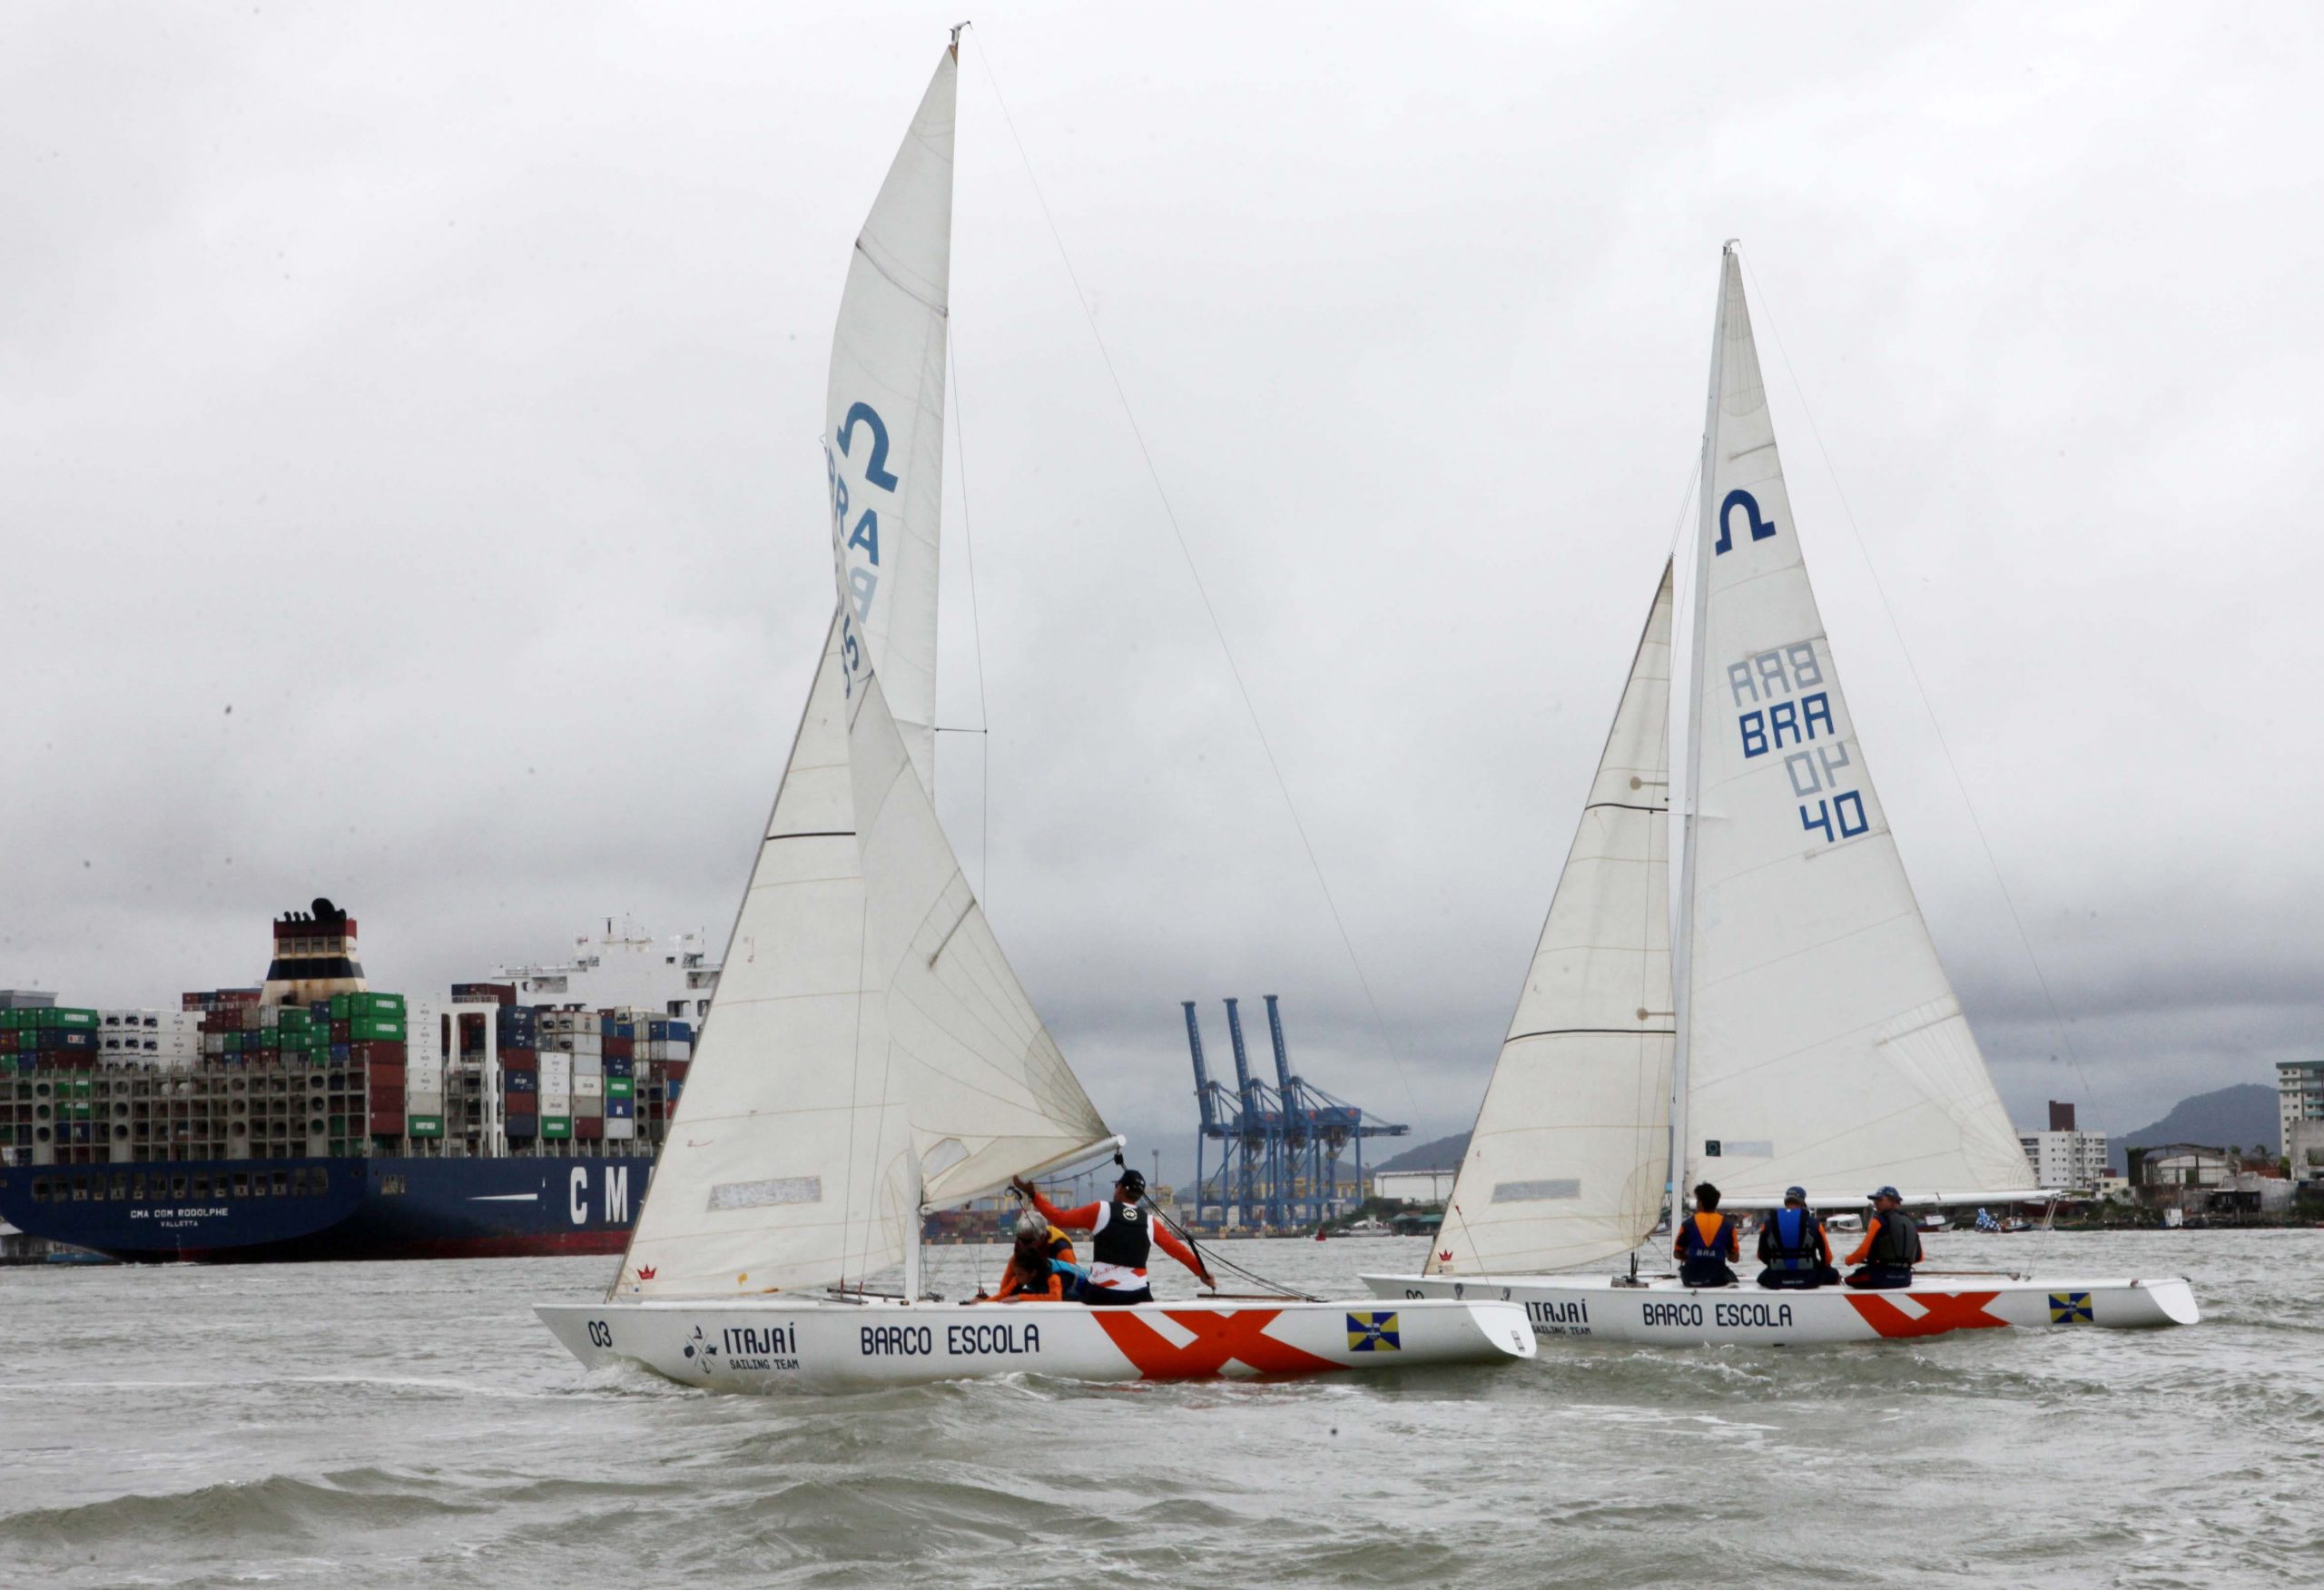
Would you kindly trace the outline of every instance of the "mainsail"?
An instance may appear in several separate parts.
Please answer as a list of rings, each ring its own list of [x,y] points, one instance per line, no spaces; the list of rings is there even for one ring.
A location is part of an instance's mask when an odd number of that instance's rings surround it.
[[[1679,1008],[1684,1081],[1679,1187],[1701,1175],[1731,1198],[1775,1199],[1795,1182],[1815,1198],[1852,1199],[1888,1182],[1913,1197],[1994,1195],[2033,1188],[2030,1170],[1929,935],[1866,765],[1795,533],[1736,258],[1730,245],[1723,261],[1696,563],[1689,849],[1680,901]]]
[[[1672,573],[1667,563],[1519,1002],[1462,1165],[1430,1272],[1517,1273],[1593,1263],[1630,1249],[1654,1227],[1663,1202],[1671,1091],[1673,1018],[1669,929],[1669,737]]]
[[[877,666],[900,734],[923,785],[932,788],[938,588],[957,61],[950,49],[940,61],[853,248],[833,341],[824,437],[847,663],[855,674]]]
[[[632,1297],[728,1296],[867,1279],[907,1256],[925,1205],[963,1200],[1098,1146],[1108,1134],[1009,970],[935,816],[930,787],[955,57],[947,51],[855,248],[833,351],[827,441],[838,607],[757,857],[692,1072],[615,1288]]]

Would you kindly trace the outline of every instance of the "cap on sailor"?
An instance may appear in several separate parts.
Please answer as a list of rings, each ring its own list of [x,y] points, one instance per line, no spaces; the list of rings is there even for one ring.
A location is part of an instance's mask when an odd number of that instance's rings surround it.
[[[1901,1201],[1901,1195],[1894,1185],[1883,1185],[1869,1196],[1873,1199],[1893,1199]]]
[[[1787,1189],[1784,1195],[1786,1201],[1806,1201],[1807,1195],[1803,1187],[1794,1184]]]

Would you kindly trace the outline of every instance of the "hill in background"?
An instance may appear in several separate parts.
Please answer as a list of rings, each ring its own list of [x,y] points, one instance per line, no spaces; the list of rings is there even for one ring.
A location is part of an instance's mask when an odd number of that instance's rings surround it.
[[[2160,1121],[2120,1137],[2110,1148],[2147,1147],[2163,1143],[2184,1142],[2214,1147],[2264,1148],[2280,1155],[2282,1151],[2277,1090],[2260,1083],[2237,1084],[2183,1100]]]
[[[1427,1170],[1458,1170],[1472,1134],[1465,1131],[1416,1146],[1369,1168],[1372,1172]]]

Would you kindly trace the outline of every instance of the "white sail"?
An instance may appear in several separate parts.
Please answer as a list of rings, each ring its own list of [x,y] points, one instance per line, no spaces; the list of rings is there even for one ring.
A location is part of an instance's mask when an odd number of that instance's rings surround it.
[[[1098,1145],[1108,1133],[1005,962],[939,825],[930,795],[955,58],[947,51],[857,242],[833,350],[827,440],[838,606],[684,1092],[616,1287],[630,1296],[721,1296],[867,1279],[913,1249],[922,1206],[962,1200]]]
[[[824,441],[843,611],[852,673],[877,666],[900,732],[922,785],[932,787],[940,536],[957,61],[947,49],[854,245],[836,329],[830,369]]]
[[[1430,1273],[1519,1273],[1590,1264],[1629,1251],[1655,1226],[1663,1202],[1670,1111],[1673,1017],[1669,928],[1669,746],[1672,574],[1666,565],[1537,948],[1462,1165]]]
[[[1731,1197],[1776,1198],[1796,1182],[1816,1198],[1853,1198],[1889,1182],[1911,1196],[1963,1196],[2031,1189],[2030,1170],[1931,940],[1875,792],[1800,553],[1743,295],[1739,264],[1730,247],[1723,264],[1696,567],[1691,849],[1681,897],[1682,1186],[1700,1176]]]
[[[905,1105],[921,1199],[931,1206],[961,1201],[1000,1187],[1012,1176],[1086,1154],[1110,1134],[1040,1021],[990,928],[940,825],[929,792],[913,773],[886,702],[883,679],[875,674],[859,690],[851,733],[853,811],[867,904],[867,989],[877,989],[884,1014],[881,1065]]]
[[[617,1286],[642,1296],[727,1296],[865,1278],[901,1259],[915,1197],[896,1177],[908,1125],[885,1073],[881,1002],[864,994],[865,891],[858,852],[839,619],[835,615],[726,955],[683,1100],[655,1170]]]

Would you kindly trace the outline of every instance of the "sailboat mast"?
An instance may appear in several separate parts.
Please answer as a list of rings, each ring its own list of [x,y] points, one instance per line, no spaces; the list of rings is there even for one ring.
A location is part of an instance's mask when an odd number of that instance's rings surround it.
[[[1692,621],[1689,659],[1685,803],[1681,834],[1681,860],[1677,921],[1673,937],[1675,1029],[1672,1122],[1671,1200],[1673,1223],[1681,1218],[1690,1194],[1689,1085],[1697,846],[1695,842],[1699,791],[1701,716],[1699,685],[1708,621],[1709,578],[1703,550],[1709,543],[1712,520],[1718,406],[1723,378],[1728,264],[1736,243],[1729,239],[1723,247],[1699,479],[1699,525],[1693,564]]]

